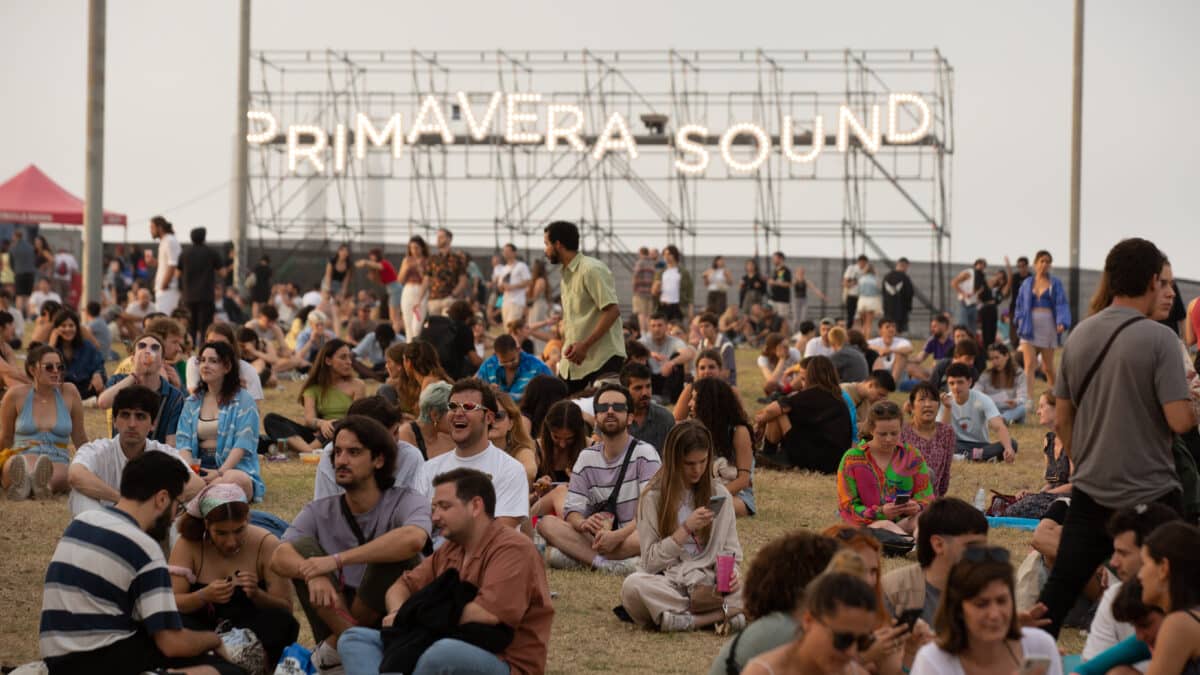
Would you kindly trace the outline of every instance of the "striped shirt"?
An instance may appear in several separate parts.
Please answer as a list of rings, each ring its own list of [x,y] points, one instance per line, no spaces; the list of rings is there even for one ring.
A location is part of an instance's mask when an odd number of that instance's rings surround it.
[[[575,512],[587,517],[603,510],[613,491],[625,454],[623,453],[610,462],[604,456],[602,442],[582,450],[573,468],[564,507],[564,517],[568,514]],[[659,469],[662,462],[654,447],[643,441],[637,441],[618,494],[616,510],[617,528],[636,519],[637,503],[640,493]]]
[[[96,650],[130,637],[141,627],[152,635],[161,630],[182,628],[165,560],[160,546],[127,513],[111,507],[84,512],[71,521],[58,543],[46,574],[39,632],[41,653],[46,658]]]

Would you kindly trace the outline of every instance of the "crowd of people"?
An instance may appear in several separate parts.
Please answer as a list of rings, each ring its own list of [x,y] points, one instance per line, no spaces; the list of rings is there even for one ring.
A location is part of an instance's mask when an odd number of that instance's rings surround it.
[[[19,237],[9,249],[15,293],[1,310],[0,486],[10,501],[67,493],[72,518],[47,568],[40,628],[41,652],[49,672],[268,672],[298,637],[297,602],[315,640],[310,664],[321,673],[544,672],[554,609],[546,568],[589,570],[622,578],[616,613],[624,621],[665,633],[712,629],[732,637],[714,661],[712,673],[852,672],[899,673],[1065,672],[1053,638],[1081,604],[1094,616],[1079,672],[1180,672],[1200,669],[1197,434],[1200,384],[1189,349],[1200,329],[1195,300],[1180,319],[1169,260],[1150,241],[1129,238],[1112,247],[1090,315],[1075,327],[1046,252],[990,275],[983,259],[954,278],[958,316],[934,315],[922,347],[907,337],[914,289],[904,260],[883,276],[862,256],[843,275],[844,318],[807,319],[807,298],[827,296],[777,252],[767,276],[749,262],[733,304],[734,279],[719,256],[703,274],[704,307],[678,248],[641,249],[633,274],[633,314],[623,321],[612,271],[580,250],[579,228],[561,220],[544,228],[544,261],[524,263],[511,243],[494,259],[490,282],[442,229],[433,248],[414,236],[397,266],[378,248],[357,260],[348,246],[338,248],[310,292],[276,279],[265,255],[247,278],[248,299],[233,292],[227,255],[208,248],[201,228],[183,250],[168,220],[156,216],[149,229],[160,246],[151,271],[114,258],[108,300],[85,307],[86,321],[50,289],[55,280],[17,266]],[[1013,497],[995,512],[1037,520],[1031,555],[1017,567],[1007,549],[988,545],[989,521],[976,505],[947,496],[954,461],[1013,462],[1019,449],[1009,427],[1034,417],[1045,430],[1045,486]],[[833,525],[821,533],[798,530],[774,539],[745,561],[737,523],[760,513],[754,474],[767,466],[829,475]],[[316,457],[313,498],[290,521],[254,508],[268,491],[262,464],[299,453]],[[296,418],[263,409],[264,389],[300,379]],[[760,350],[761,391],[738,390],[737,351]],[[108,410],[111,438],[88,439],[82,419],[89,406]],[[881,574],[881,557],[916,549],[917,564]],[[369,287],[352,289],[354,269],[366,272]],[[562,282],[553,289],[546,265],[558,266]],[[741,402],[761,396],[754,415]],[[1034,397],[1038,378],[1051,388]]]

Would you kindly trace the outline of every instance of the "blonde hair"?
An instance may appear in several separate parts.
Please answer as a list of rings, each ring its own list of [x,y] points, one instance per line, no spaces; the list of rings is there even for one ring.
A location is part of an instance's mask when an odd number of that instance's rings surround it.
[[[832,347],[839,349],[847,343],[848,339],[848,335],[846,329],[839,326],[835,326],[829,330],[826,337]]]

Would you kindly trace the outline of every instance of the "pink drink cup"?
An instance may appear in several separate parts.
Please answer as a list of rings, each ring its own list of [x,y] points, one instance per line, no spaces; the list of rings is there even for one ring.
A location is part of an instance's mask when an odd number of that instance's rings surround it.
[[[731,592],[731,586],[735,562],[735,556],[731,554],[719,554],[716,559],[717,566],[716,571],[716,590],[720,593],[727,593]]]

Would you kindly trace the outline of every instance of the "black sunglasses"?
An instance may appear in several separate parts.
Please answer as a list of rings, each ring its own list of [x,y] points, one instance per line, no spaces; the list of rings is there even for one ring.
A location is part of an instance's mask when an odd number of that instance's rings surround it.
[[[993,546],[975,545],[969,546],[962,552],[962,559],[972,562],[983,562],[985,561],[1003,563],[1010,563],[1011,553],[1005,548]]]
[[[614,402],[615,403],[597,403],[593,406],[596,413],[603,413],[611,410],[618,413],[627,412],[628,408],[626,404]]]
[[[818,623],[830,629],[832,636],[832,645],[838,651],[843,652],[850,648],[852,645],[856,645],[859,652],[865,652],[873,645],[876,639],[874,635],[870,633],[861,634],[855,633],[834,631],[830,626],[817,618]]]

